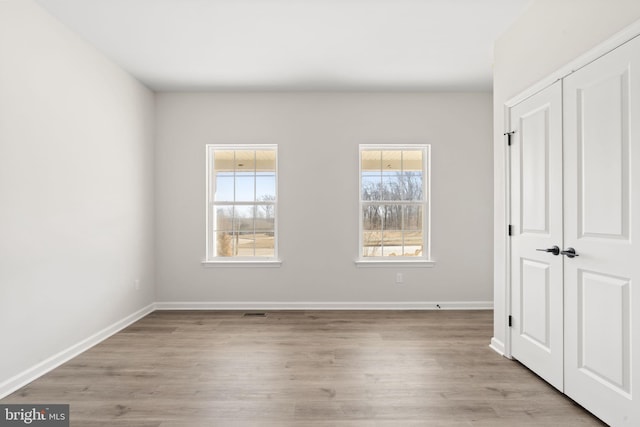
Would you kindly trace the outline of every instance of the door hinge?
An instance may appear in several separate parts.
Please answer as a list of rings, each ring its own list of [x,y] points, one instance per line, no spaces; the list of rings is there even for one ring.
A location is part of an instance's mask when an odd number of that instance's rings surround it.
[[[510,132],[506,132],[502,135],[506,135],[507,137],[507,145],[510,146],[511,146],[512,142],[512,136],[515,132],[516,131],[512,131]]]
[[[511,327],[512,327],[513,324],[512,315],[509,315],[508,318],[508,326]]]
[[[508,235],[508,236],[512,236],[513,234],[513,226],[509,224],[508,227],[508,231],[507,229]]]

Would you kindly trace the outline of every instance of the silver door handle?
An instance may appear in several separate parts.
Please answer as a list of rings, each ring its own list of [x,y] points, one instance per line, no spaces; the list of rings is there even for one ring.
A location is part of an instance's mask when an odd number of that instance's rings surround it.
[[[556,256],[560,254],[560,249],[559,247],[554,245],[553,247],[544,249],[536,249],[536,251],[541,251],[551,253]]]
[[[570,247],[560,252],[560,254],[567,256],[569,258],[573,258],[579,256],[576,252],[574,248]]]

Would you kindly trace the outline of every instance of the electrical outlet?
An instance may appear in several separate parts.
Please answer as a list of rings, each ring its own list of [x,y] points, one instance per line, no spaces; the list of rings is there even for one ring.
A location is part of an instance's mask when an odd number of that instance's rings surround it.
[[[134,280],[134,286],[135,290],[139,290],[140,288],[140,281],[141,280],[138,279]]]
[[[396,273],[396,283],[398,284],[402,284],[404,282],[403,279],[403,274],[401,273]]]

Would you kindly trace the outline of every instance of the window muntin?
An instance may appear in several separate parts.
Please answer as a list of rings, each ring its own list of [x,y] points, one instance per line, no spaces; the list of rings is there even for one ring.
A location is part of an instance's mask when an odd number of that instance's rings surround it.
[[[207,145],[207,185],[208,189],[207,212],[207,261],[232,260],[277,260],[277,145]]]
[[[360,240],[359,249],[361,259],[382,259],[386,260],[399,259],[429,259],[428,230],[428,194],[426,190],[428,181],[429,145],[393,145],[389,146],[377,145],[360,145]]]

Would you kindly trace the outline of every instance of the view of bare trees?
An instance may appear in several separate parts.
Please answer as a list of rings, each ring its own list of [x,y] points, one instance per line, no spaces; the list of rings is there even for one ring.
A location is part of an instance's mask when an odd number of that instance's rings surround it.
[[[423,198],[423,188],[422,173],[415,171],[400,171],[386,172],[375,171],[375,173],[367,172],[363,172],[362,193],[362,200],[381,201],[379,200],[394,201],[421,201]]]
[[[275,210],[275,203],[274,203],[276,199],[275,195],[263,195],[258,199],[262,202],[268,202],[258,206],[260,217],[267,219],[271,219],[273,221]]]
[[[379,172],[378,174],[364,172],[362,180],[363,256],[413,256],[420,255],[423,249],[422,216],[423,185],[421,172],[409,171]]]

